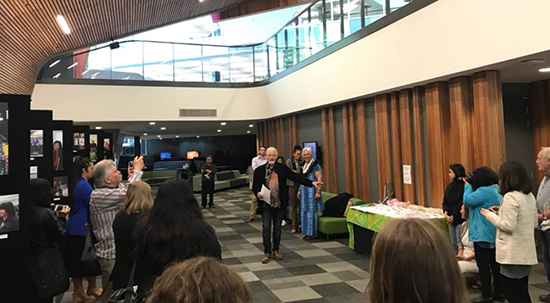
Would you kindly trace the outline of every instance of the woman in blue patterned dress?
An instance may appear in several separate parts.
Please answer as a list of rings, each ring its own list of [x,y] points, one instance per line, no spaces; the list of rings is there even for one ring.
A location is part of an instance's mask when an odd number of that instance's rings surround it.
[[[301,186],[298,195],[300,199],[301,220],[302,224],[301,230],[304,239],[312,239],[317,233],[317,212],[323,210],[323,203],[321,197],[321,190],[314,187],[309,187]],[[303,172],[304,176],[313,181],[322,182],[322,173],[321,168],[317,161],[313,159],[313,153],[311,149],[307,147],[303,149],[302,154],[305,161]]]

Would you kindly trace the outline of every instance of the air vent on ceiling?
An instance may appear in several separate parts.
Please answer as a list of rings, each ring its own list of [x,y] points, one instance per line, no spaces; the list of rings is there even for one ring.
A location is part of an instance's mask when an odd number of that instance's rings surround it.
[[[217,110],[215,109],[180,109],[180,117],[217,117]]]

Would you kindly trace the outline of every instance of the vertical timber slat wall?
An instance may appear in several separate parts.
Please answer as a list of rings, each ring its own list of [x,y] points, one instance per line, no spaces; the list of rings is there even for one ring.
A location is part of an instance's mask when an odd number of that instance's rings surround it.
[[[449,163],[448,149],[448,138],[450,122],[450,116],[448,100],[448,88],[446,83],[442,82],[427,84],[425,93],[426,103],[426,114],[428,151],[430,167],[430,184],[431,206],[441,208],[445,189],[447,181],[446,174]]]
[[[402,165],[407,165],[411,167],[411,180],[412,184],[405,184],[403,179],[403,201],[409,201],[414,204],[416,204],[415,190],[414,187],[416,183],[413,171],[415,168],[413,161],[413,126],[411,117],[412,113],[412,106],[411,93],[409,89],[399,91],[399,118],[401,134],[401,147]],[[402,170],[402,167],[398,168]]]
[[[474,74],[473,79],[473,93],[475,113],[475,119],[478,137],[474,140],[475,154],[474,163],[476,167],[484,165],[488,166],[497,172],[499,167],[505,160],[504,118],[503,113],[502,89],[499,71],[484,71]]]
[[[331,169],[329,173],[331,176],[332,184],[332,188],[328,191],[335,193],[339,193],[338,186],[338,172],[337,153],[335,117],[334,111],[334,107],[329,107],[328,112],[328,120],[329,142],[329,148],[328,152],[330,159],[330,167]]]
[[[425,167],[424,130],[424,123],[422,113],[422,97],[423,93],[422,88],[416,86],[413,90],[412,100],[413,104],[413,113],[414,135],[415,157],[415,170],[416,181],[417,201],[419,205],[426,206],[427,204],[426,179]]]
[[[391,93],[391,102],[390,100],[391,112],[390,116],[391,124],[391,140],[392,152],[393,174],[394,187],[395,197],[401,201],[403,198],[403,191],[402,168],[401,139],[401,133],[399,121],[400,114],[399,113],[399,106],[398,93],[394,92],[395,93]]]
[[[356,124],[355,119],[356,121],[355,115],[356,117],[355,102],[350,102],[352,103],[348,103],[349,127],[350,148],[350,152],[349,154],[351,158],[351,175],[352,187],[351,185],[352,190],[351,192],[355,197],[359,197],[359,183],[360,181],[358,177],[357,152],[357,147]]]
[[[473,98],[472,93],[471,82],[469,77],[460,77],[449,80],[449,98],[451,118],[450,147],[450,163],[460,163],[465,167],[466,171],[470,171],[474,169],[473,160],[473,141],[474,136],[473,131],[473,126],[475,122],[473,118],[474,114]]]
[[[357,128],[358,150],[359,151],[358,156],[358,165],[360,169],[358,178],[360,185],[361,196],[360,196],[363,201],[370,201],[369,176],[368,156],[367,141],[367,131],[366,114],[365,110],[366,100],[361,100],[357,102]]]
[[[530,96],[533,114],[533,125],[534,149],[537,156],[541,148],[550,146],[550,81],[547,80],[530,83]],[[543,172],[537,170],[537,184],[541,182],[544,176]]]
[[[343,129],[344,151],[345,155],[344,159],[346,184],[346,192],[353,194],[353,178],[350,172],[351,165],[350,148],[350,139],[349,128],[350,128],[349,124],[350,120],[348,116],[349,116],[349,111],[348,104],[342,104],[343,122]]]
[[[390,140],[390,125],[389,116],[390,116],[388,95],[386,94],[375,96],[375,113],[376,135],[376,144],[378,168],[378,179],[380,198],[381,200],[385,195],[384,189],[386,182],[393,182],[392,171]]]
[[[332,191],[332,177],[329,172],[331,171],[329,155],[328,156],[329,151],[328,144],[329,146],[329,141],[328,118],[328,108],[323,108],[321,113],[322,119],[323,151],[323,181],[324,181],[326,190],[330,192]]]

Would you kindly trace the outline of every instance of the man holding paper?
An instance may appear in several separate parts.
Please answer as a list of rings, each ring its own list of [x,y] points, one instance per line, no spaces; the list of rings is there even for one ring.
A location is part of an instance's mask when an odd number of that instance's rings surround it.
[[[265,255],[261,262],[265,264],[271,261],[271,251],[277,260],[282,260],[283,256],[279,251],[279,247],[281,239],[281,226],[289,200],[288,192],[287,179],[303,185],[309,187],[315,186],[320,187],[323,182],[313,182],[305,177],[292,171],[285,164],[275,163],[279,153],[276,148],[272,147],[267,149],[267,163],[257,168],[254,172],[253,187],[252,186],[253,193],[258,197],[258,213],[262,215],[263,226],[262,231],[264,250]],[[273,226],[273,247],[271,239],[271,226]]]

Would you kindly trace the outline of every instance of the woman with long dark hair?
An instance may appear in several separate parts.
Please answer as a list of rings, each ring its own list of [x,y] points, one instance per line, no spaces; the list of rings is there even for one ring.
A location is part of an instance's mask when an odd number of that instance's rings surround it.
[[[15,208],[12,202],[5,202],[0,204],[0,233],[6,233],[12,231],[17,231],[19,228],[19,221],[17,218]]]
[[[62,143],[59,141],[55,141],[53,144],[53,170],[55,171],[59,171],[63,170],[63,150]]]
[[[481,210],[500,205],[502,197],[499,193],[498,185],[498,176],[490,167],[484,166],[475,169],[472,173],[471,184],[464,180],[465,184],[463,202],[469,209],[469,238],[474,244],[474,249],[482,286],[482,292],[481,296],[473,299],[472,302],[481,302],[504,301],[501,284],[500,271],[500,266],[497,262],[495,257],[496,249],[495,243],[496,239],[496,229],[485,217],[481,215]],[[491,287],[491,279],[493,282],[493,287]]]
[[[513,161],[503,163],[499,169],[500,187],[500,194],[504,196],[500,207],[493,207],[489,209],[482,209],[481,213],[492,224],[497,228],[496,251],[496,260],[501,266],[500,272],[503,285],[503,293],[509,303],[531,303],[528,279],[534,265],[538,264],[535,242],[534,230],[538,226],[536,200],[532,192],[532,184],[527,172],[521,163]]]
[[[213,229],[209,224],[202,220],[202,214],[191,188],[185,180],[178,178],[164,181],[160,186],[153,206],[144,222],[139,224],[136,237],[138,239],[136,271],[136,281],[138,285],[138,291],[140,300],[144,299],[152,287],[154,279],[160,275],[173,262],[181,261],[201,255],[221,259],[221,248]]]
[[[462,218],[460,211],[463,204],[464,182],[461,180],[466,177],[464,167],[460,164],[453,164],[450,165],[448,174],[450,182],[446,188],[443,201],[443,209],[448,225],[451,238],[451,242],[455,253],[458,253],[458,245],[460,242],[462,231],[461,227],[464,221]]]
[[[96,276],[101,275],[101,270],[97,261],[80,261],[85,247],[86,237],[86,223],[88,222],[89,204],[92,188],[88,181],[92,176],[93,164],[89,158],[84,158],[77,156],[74,161],[73,166],[74,171],[72,176],[75,184],[73,197],[72,206],[67,224],[67,232],[68,236],[67,245],[67,267],[73,282],[74,287],[73,296],[73,302],[90,302],[101,296],[102,290],[96,286]],[[87,291],[84,291],[82,282],[85,277],[88,283]]]

